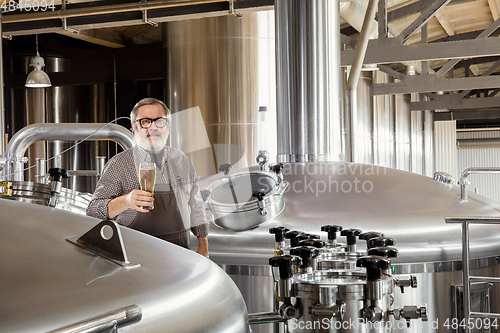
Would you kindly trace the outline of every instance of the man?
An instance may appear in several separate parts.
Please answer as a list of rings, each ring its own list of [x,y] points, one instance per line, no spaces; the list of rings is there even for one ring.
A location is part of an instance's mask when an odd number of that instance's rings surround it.
[[[130,115],[136,146],[118,154],[108,161],[99,180],[93,197],[87,209],[87,215],[102,219],[115,219],[120,224],[152,235],[189,249],[189,228],[198,238],[198,253],[208,258],[208,226],[194,168],[187,156],[179,150],[166,146],[170,125],[170,111],[163,102],[153,98],[145,98],[135,105]],[[138,170],[140,162],[154,162],[156,166],[156,183],[153,194],[139,189]],[[150,210],[142,207],[155,206]]]

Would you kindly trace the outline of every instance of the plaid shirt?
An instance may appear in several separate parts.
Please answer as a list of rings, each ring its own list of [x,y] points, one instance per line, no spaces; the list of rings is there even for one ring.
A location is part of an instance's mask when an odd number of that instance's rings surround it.
[[[137,171],[134,161],[134,148],[130,148],[116,155],[108,161],[98,182],[91,201],[86,211],[87,215],[102,219],[108,219],[108,203],[115,198],[129,193],[135,189],[140,189],[140,185],[138,181]],[[166,146],[164,150],[161,173],[166,175],[168,183],[172,185],[169,172],[164,172],[168,164],[170,170],[175,170],[180,178],[189,180],[188,186],[190,189],[187,200],[190,208],[191,229],[194,235],[198,237],[204,237],[208,235],[209,226],[206,220],[204,206],[200,193],[194,168],[188,157],[181,151],[171,147]],[[127,226],[131,226],[135,220],[137,215],[137,211],[133,209],[127,209],[115,218],[120,225]],[[147,162],[151,162],[151,155],[138,146],[137,150],[141,161]]]

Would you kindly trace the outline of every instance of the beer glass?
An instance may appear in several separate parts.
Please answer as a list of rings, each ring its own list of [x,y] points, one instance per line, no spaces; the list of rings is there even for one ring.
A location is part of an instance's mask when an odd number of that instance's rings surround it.
[[[140,186],[141,190],[149,192],[152,194],[154,193],[154,189],[156,178],[156,168],[154,163],[142,162],[139,168],[139,178]],[[150,210],[154,209],[154,205],[150,206],[142,206],[142,208]]]

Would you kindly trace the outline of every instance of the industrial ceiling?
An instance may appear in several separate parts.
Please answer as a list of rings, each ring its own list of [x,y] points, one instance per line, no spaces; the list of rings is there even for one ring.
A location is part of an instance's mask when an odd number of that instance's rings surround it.
[[[398,79],[394,83],[373,84],[373,95],[412,93],[422,93],[427,97],[421,101],[412,103],[411,110],[441,110],[436,115],[435,120],[459,119],[466,123],[482,126],[499,125],[491,119],[500,119],[500,81],[497,76],[500,71],[500,41],[497,30],[500,23],[500,0],[423,0],[419,1],[379,0],[376,17],[378,34],[370,40],[364,62],[378,67],[382,71]],[[20,6],[3,7],[2,30],[4,38],[49,33],[69,36],[73,39],[84,40],[83,44],[115,49],[136,45],[161,43],[162,38],[158,23],[211,16],[234,15],[245,15],[245,12],[273,9],[274,0],[250,0],[228,1],[215,0],[183,1],[158,0],[135,2],[109,0],[101,1],[67,1],[64,5],[60,1],[41,3],[54,6],[45,10],[27,11],[30,0],[22,0]],[[341,18],[341,40],[346,46],[341,55],[342,66],[349,66],[352,61],[359,32]],[[407,66],[413,63],[417,65],[418,75],[406,75]],[[356,5],[363,9],[367,7],[368,1],[357,1]]]

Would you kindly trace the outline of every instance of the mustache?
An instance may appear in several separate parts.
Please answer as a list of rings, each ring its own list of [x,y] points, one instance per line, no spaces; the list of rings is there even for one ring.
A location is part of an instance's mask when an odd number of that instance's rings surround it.
[[[161,133],[158,131],[151,131],[147,133],[147,137],[154,136],[161,136]]]

